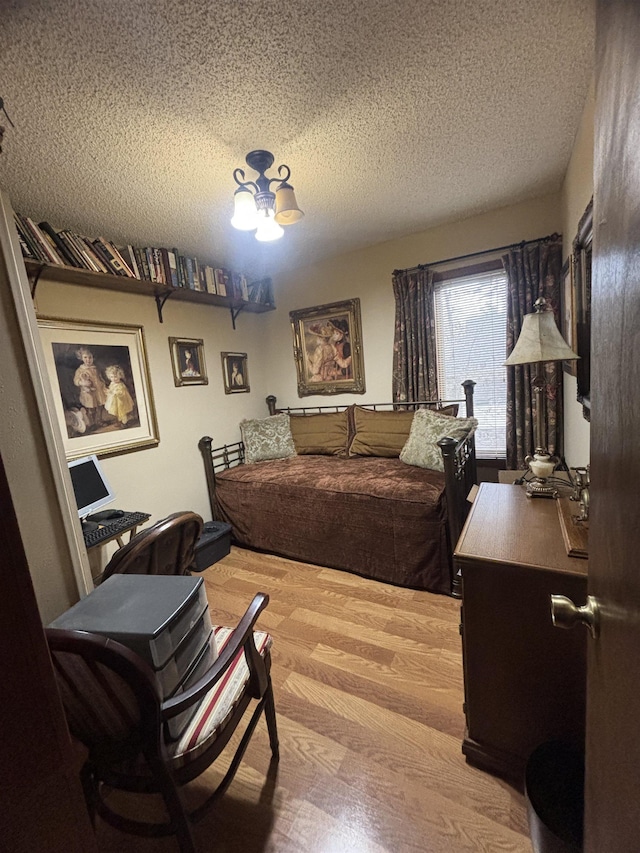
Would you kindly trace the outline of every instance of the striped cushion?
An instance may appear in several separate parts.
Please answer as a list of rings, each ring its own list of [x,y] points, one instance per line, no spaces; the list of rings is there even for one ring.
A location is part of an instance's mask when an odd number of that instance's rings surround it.
[[[249,677],[249,671],[246,661],[244,651],[240,651],[221,679],[202,699],[197,710],[179,739],[173,743],[166,743],[166,750],[170,765],[175,768],[183,766],[208,748],[229,719],[245,690]],[[255,631],[254,636],[255,644],[259,653],[264,656],[272,644],[272,637],[267,632]],[[234,629],[215,627],[215,635],[219,657],[232,634]]]

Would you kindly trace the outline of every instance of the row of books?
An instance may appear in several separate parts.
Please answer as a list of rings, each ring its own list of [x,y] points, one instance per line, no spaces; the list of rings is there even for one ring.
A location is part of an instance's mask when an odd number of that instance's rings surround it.
[[[273,292],[270,278],[249,283],[243,274],[201,263],[197,258],[183,255],[174,249],[152,247],[116,246],[113,242],[100,237],[92,239],[68,230],[56,230],[47,222],[36,223],[29,217],[15,213],[15,220],[23,256],[34,261],[129,277],[162,285],[231,297],[235,300],[273,304]]]

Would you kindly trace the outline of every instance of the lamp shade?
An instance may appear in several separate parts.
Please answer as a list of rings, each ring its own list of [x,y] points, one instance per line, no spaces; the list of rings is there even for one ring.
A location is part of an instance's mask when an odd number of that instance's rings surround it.
[[[546,302],[543,298],[536,301],[535,312],[524,316],[522,328],[514,349],[504,363],[507,366],[539,362],[549,362],[565,360],[572,360],[580,358],[566,343],[556,325],[553,312],[546,309]]]
[[[281,225],[293,224],[303,218],[304,214],[298,207],[293,187],[284,181],[276,191],[275,221]]]
[[[239,230],[253,230],[257,228],[258,224],[258,216],[254,197],[250,190],[241,186],[234,194],[234,214],[231,220],[232,226]]]
[[[284,233],[283,229],[275,222],[273,210],[264,210],[259,213],[257,229],[254,237],[261,242],[271,242],[281,238]]]

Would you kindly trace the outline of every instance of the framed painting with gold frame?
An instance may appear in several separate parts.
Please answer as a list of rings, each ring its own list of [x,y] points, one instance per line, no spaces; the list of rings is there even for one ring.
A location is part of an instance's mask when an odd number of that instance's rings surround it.
[[[60,428],[67,459],[73,459],[87,455],[108,456],[154,446],[159,443],[159,438],[142,326],[132,326],[121,324],[105,324],[40,316],[37,321],[53,396],[53,406]]]
[[[294,355],[297,371],[298,396],[327,395],[346,393],[365,393],[364,363],[359,298],[289,312],[293,336]]]

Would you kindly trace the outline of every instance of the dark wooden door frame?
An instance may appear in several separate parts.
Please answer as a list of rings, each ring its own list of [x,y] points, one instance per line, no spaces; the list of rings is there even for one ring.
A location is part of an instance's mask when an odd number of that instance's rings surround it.
[[[78,756],[73,747],[57,688],[4,466],[0,456],[0,549],[4,564],[0,577],[0,670],[2,674],[2,699],[0,703],[0,765],[3,769],[0,779],[0,812],[2,816],[2,848],[17,853],[97,853],[97,847],[85,805],[78,774],[79,766]]]

